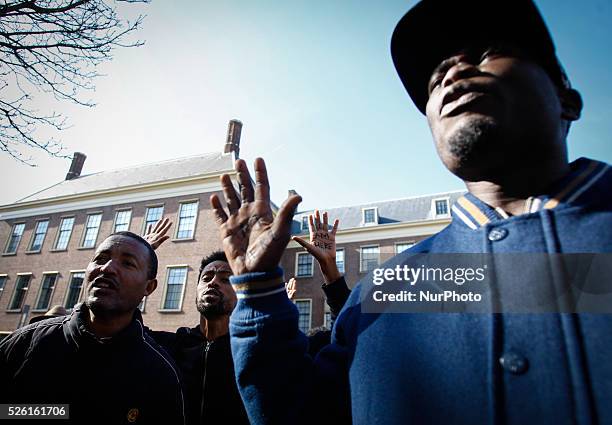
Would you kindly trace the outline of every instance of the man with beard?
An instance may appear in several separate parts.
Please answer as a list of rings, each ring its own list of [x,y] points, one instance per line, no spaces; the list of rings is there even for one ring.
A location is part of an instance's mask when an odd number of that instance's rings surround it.
[[[203,258],[200,266],[195,300],[197,309],[200,314],[200,322],[192,328],[182,326],[174,333],[158,331],[150,331],[151,336],[171,354],[182,372],[186,397],[186,411],[188,424],[216,423],[239,424],[249,424],[248,419],[236,385],[229,335],[229,317],[236,304],[236,294],[229,281],[232,271],[223,252],[217,251]],[[157,237],[148,235],[147,240],[151,241]],[[160,246],[152,242],[154,247]]]
[[[138,305],[143,297],[156,290],[157,258],[155,253],[144,239],[130,232],[118,232],[105,239],[97,248],[86,270],[84,283],[87,289],[87,298],[84,303],[76,305],[70,315],[39,321],[17,330],[0,344],[0,403],[20,403],[69,404],[65,418],[69,418],[69,423],[100,423],[107,424],[130,423],[185,423],[183,396],[178,372],[169,356],[145,333]]]
[[[227,211],[217,195],[210,196],[225,251],[235,275],[230,279],[240,298],[229,323],[237,377],[252,424],[274,423],[439,424],[612,424],[612,316],[562,308],[546,312],[498,310],[496,305],[520,307],[533,301],[525,292],[546,290],[549,282],[533,278],[532,269],[520,263],[510,270],[491,268],[499,298],[491,298],[491,309],[477,314],[364,312],[374,284],[371,272],[354,288],[334,327],[331,344],[321,350],[314,359],[307,355],[307,338],[298,331],[298,311],[285,295],[279,261],[289,239],[293,212],[301,198],[292,195],[274,215],[269,198],[270,189],[264,161],[256,158],[254,186],[244,160],[236,163],[241,195],[237,194],[228,175],[221,176]],[[391,53],[400,78],[418,109],[427,117],[440,158],[446,167],[465,182],[469,192],[452,207],[453,217],[451,225],[380,267],[387,272],[411,263],[416,254],[454,254],[496,254],[494,266],[518,254],[539,260],[563,283],[567,254],[587,253],[587,257],[606,265],[605,253],[612,253],[612,175],[608,164],[583,158],[569,163],[566,140],[570,124],[579,118],[582,105],[579,93],[572,89],[557,59],[554,46],[543,19],[531,0],[489,1],[424,0],[416,4],[398,23],[392,38]],[[600,299],[610,293],[608,273],[595,274]],[[555,303],[571,293],[545,300]]]

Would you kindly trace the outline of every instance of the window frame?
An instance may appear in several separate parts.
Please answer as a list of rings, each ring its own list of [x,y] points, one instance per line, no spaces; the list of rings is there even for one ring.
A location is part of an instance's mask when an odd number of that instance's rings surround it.
[[[361,220],[361,224],[364,226],[370,226],[377,225],[379,221],[378,208],[379,207],[366,207],[362,208]],[[366,219],[366,211],[370,211],[371,210],[375,211],[374,212],[374,221],[372,222],[366,222],[365,217]]]
[[[299,328],[300,319],[299,312],[298,302],[306,302],[306,300],[309,304],[309,323],[308,330],[312,330],[312,318],[313,300],[310,298],[297,298],[293,300],[293,302],[298,310],[298,328]],[[307,331],[302,331],[302,329],[298,329],[303,332],[304,332],[305,335]]]
[[[306,278],[313,277],[314,273],[314,258],[311,254],[306,251],[299,251],[295,253],[295,268],[294,275],[296,279],[299,278]],[[298,273],[299,267],[299,257],[302,255],[306,255],[310,256],[311,260],[310,270],[310,274],[306,275],[307,274],[301,275]]]
[[[359,272],[362,273],[369,273],[369,272],[374,269],[368,270],[364,270],[362,266],[363,266],[363,249],[368,248],[377,248],[378,250],[378,255],[377,266],[381,265],[380,264],[380,245],[376,244],[378,245],[364,245],[360,246],[359,253]]]
[[[67,283],[67,287],[62,304],[63,307],[69,312],[71,312],[75,305],[76,305],[80,302],[83,295],[83,289],[85,285],[85,276],[86,270],[69,270],[69,278]],[[79,295],[76,300],[74,305],[71,307],[67,307],[67,303],[70,292],[70,287],[73,277],[76,273],[83,273],[83,282],[80,289]]]
[[[345,274],[346,272],[346,252],[344,247],[340,248],[336,247],[336,266],[337,266],[339,271],[341,274]],[[338,260],[337,262],[338,256],[338,251],[342,251],[343,252],[342,271],[338,266]]]
[[[0,285],[0,301],[2,298],[2,296],[5,291],[7,280],[8,282],[8,274],[5,273],[1,273],[0,275],[0,279],[4,278],[4,283],[1,287]]]
[[[50,218],[41,218],[36,220],[28,246],[26,253],[39,253],[41,252],[47,235],[49,230]],[[35,250],[33,246],[37,233],[38,225],[42,222],[47,221],[47,227],[43,235],[42,240],[40,244],[40,248]]]
[[[308,232],[309,230],[309,216],[307,215],[305,215],[301,217],[300,230],[302,232]],[[304,225],[305,223],[305,227]]]
[[[76,220],[76,215],[68,215],[66,216],[61,216],[60,219],[57,230],[53,245],[51,251],[55,251],[59,252],[63,251],[67,251],[73,233]],[[69,219],[72,218],[72,224],[70,228],[70,233],[69,233],[65,248],[58,248],[57,246],[60,238],[61,232],[62,224],[65,219]]]
[[[99,237],[100,229],[102,225],[103,215],[103,211],[96,212],[90,212],[86,214],[86,221],[85,219],[81,240],[79,245],[79,249],[95,249],[98,237]],[[98,225],[96,234],[92,246],[84,246],[85,239],[87,232],[88,227],[87,226],[90,216],[100,215],[100,221]]]
[[[172,265],[166,265],[166,275],[164,281],[164,288],[162,296],[160,300],[160,304],[158,312],[163,313],[179,313],[183,312],[182,308],[184,300],[185,293],[188,282],[190,268],[188,264],[176,264]],[[179,305],[177,309],[172,309],[164,308],[165,303],[168,289],[168,280],[170,276],[170,269],[177,269],[179,268],[185,268],[186,271],[180,298]]]
[[[446,218],[450,217],[450,212],[451,208],[450,203],[450,199],[449,195],[444,197],[440,197],[434,198],[433,197],[431,206],[432,210],[433,216],[436,219],[442,218]],[[445,201],[446,205],[446,208],[447,212],[443,214],[438,214],[437,211],[437,202],[440,201]]]
[[[115,233],[121,230],[116,229],[117,223],[117,219],[120,213],[125,212],[129,212],[129,217],[127,223],[127,229],[121,231],[125,231],[129,231],[131,225],[132,217],[132,208],[123,208],[115,210],[115,214],[112,227],[113,230],[112,233]]]
[[[176,217],[176,225],[175,227],[173,241],[187,241],[194,240],[197,228],[197,224],[199,215],[199,199],[195,197],[195,199],[179,201],[179,206],[177,210]],[[183,238],[179,238],[178,236],[180,225],[180,219],[181,209],[182,205],[187,204],[191,204],[192,203],[196,204],[195,210],[195,214],[193,228],[193,232],[191,237]]]
[[[30,288],[33,276],[33,272],[23,272],[19,273],[16,273],[17,278],[14,286],[12,295],[7,306],[7,312],[12,313],[21,312]],[[14,302],[17,291],[17,287],[20,279],[23,276],[28,276],[29,278],[26,287],[21,289],[24,291],[24,294],[20,304],[19,308],[10,308]]]
[[[145,212],[143,218],[143,222],[141,234],[145,236],[147,229],[147,218],[149,209],[160,208],[161,208],[161,212],[160,219],[155,221],[156,222],[164,218],[165,206],[163,203],[161,204],[156,204],[146,205],[145,208]]]
[[[399,242],[395,242],[394,247],[394,251],[395,255],[399,254],[398,249],[397,250],[398,245],[411,245],[406,249],[409,249],[415,245],[416,245],[416,242],[414,241],[403,241]]]
[[[11,231],[9,233],[7,241],[5,243],[4,249],[2,254],[5,255],[16,255],[20,244],[22,239],[25,232],[25,228],[27,223],[26,221],[17,221],[19,222],[14,222],[11,227]],[[15,247],[14,251],[8,252],[10,251],[7,251],[11,241],[15,227],[22,224],[23,224],[23,230]]]
[[[31,311],[34,312],[44,312],[48,311],[58,282],[59,276],[59,271],[43,271],[42,276],[40,283],[40,287],[39,287],[34,306]],[[46,276],[50,276],[51,275],[55,275],[55,281],[52,288],[49,296],[49,300],[46,308],[42,309],[37,308],[38,304],[39,304]]]

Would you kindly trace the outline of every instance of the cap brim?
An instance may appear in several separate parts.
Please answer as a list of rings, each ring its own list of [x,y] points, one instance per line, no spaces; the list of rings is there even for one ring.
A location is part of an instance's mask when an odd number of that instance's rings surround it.
[[[509,42],[518,47],[523,48],[534,57],[543,58],[548,63],[556,60],[554,44],[546,26],[535,4],[529,0],[507,0],[501,1],[479,0],[462,1],[454,0],[423,0],[413,7],[398,23],[394,31],[391,42],[391,53],[394,64],[402,82],[416,106],[424,115],[428,98],[428,82],[435,67],[443,60],[470,46],[480,46],[490,42]]]

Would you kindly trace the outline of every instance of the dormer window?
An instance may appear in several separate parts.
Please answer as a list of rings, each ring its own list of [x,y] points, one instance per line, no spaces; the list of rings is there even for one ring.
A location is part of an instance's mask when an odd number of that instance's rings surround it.
[[[309,229],[309,224],[308,215],[301,217],[301,231],[308,231]]]
[[[433,207],[435,215],[436,218],[443,217],[448,217],[449,215],[449,199],[447,198],[441,198],[439,199],[434,199],[433,202]]]
[[[362,211],[362,221],[364,225],[370,225],[377,224],[378,222],[378,217],[377,208],[364,208]]]

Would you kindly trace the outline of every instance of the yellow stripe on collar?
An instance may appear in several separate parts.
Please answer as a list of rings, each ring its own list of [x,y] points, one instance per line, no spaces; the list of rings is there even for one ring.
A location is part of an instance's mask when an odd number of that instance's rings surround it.
[[[484,215],[480,209],[465,197],[460,197],[457,202],[478,222],[481,226],[489,222],[489,218]]]

